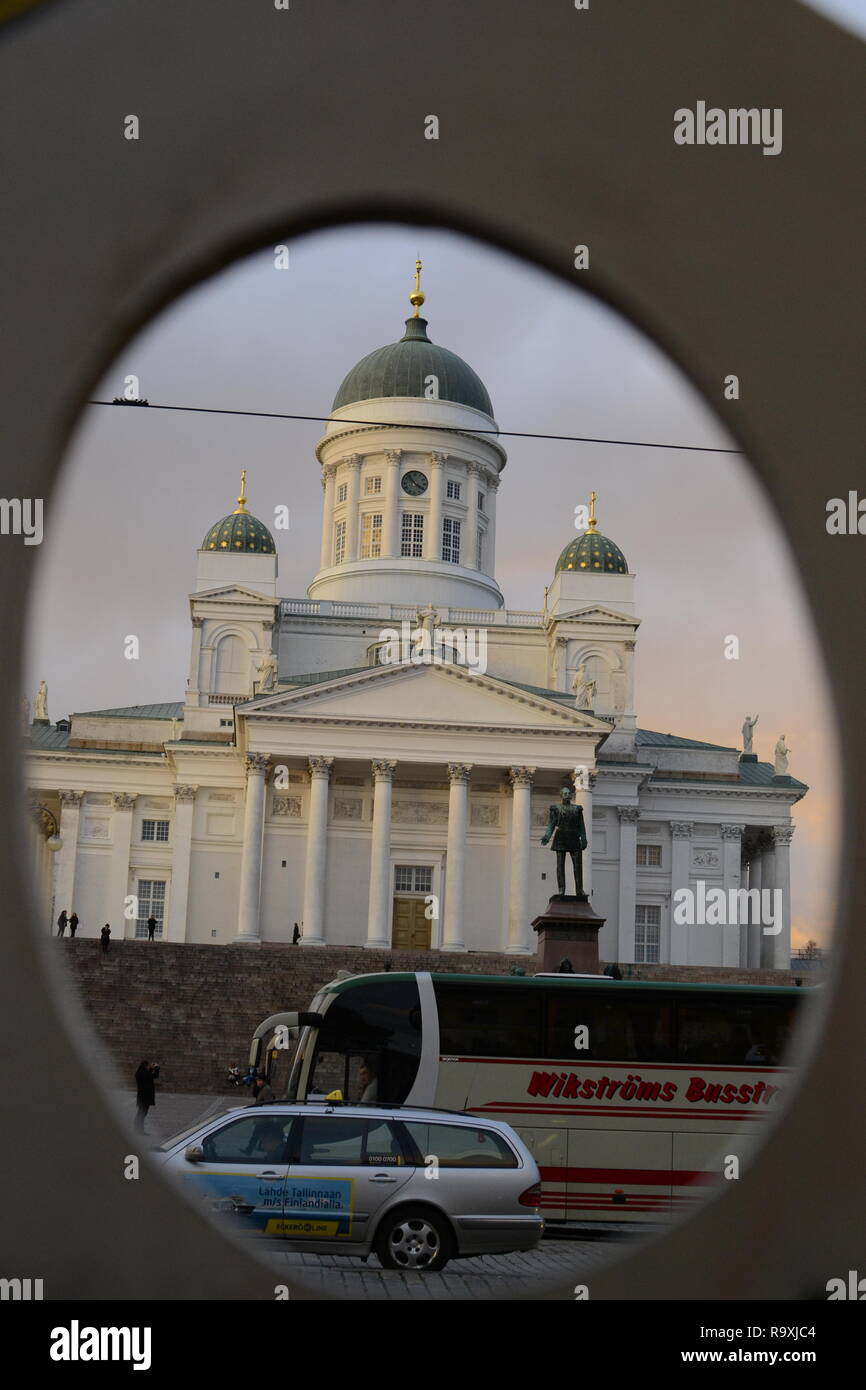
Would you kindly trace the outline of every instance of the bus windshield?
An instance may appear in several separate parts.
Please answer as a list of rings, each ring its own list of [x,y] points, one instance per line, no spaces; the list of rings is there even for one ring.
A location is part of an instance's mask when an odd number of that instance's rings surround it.
[[[307,1096],[324,1095],[340,1089],[346,1102],[397,1104],[404,1102],[417,1075],[422,1043],[421,1009],[417,980],[413,978],[376,980],[342,991],[327,1008],[324,1025],[315,1033],[315,1052],[307,1088]]]

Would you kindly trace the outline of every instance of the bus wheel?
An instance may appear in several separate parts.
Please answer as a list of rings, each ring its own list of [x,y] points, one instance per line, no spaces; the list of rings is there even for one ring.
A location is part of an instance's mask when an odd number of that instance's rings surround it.
[[[444,1269],[453,1253],[453,1238],[446,1219],[424,1206],[399,1208],[384,1218],[377,1233],[375,1244],[375,1252],[384,1268],[394,1270],[435,1272]]]

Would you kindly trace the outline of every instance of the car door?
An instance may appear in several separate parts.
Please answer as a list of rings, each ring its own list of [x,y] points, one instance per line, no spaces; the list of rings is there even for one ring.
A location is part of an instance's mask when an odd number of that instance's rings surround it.
[[[180,1170],[183,1181],[207,1206],[210,1211],[227,1217],[245,1229],[273,1234],[282,1216],[285,1183],[288,1170],[288,1141],[294,1119],[292,1115],[274,1113],[268,1110],[251,1109],[248,1113],[208,1132],[199,1142],[205,1158],[196,1164],[184,1161]]]
[[[290,1167],[284,1190],[284,1210],[279,1233],[326,1248],[362,1247],[368,1244],[379,1211],[394,1194],[402,1189],[415,1173],[415,1166],[408,1163],[393,1124],[385,1119],[325,1114],[304,1116],[293,1136]]]

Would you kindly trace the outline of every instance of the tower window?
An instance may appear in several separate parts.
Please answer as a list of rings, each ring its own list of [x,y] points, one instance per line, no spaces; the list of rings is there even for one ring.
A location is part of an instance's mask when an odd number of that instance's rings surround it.
[[[344,562],[345,556],[346,530],[347,522],[343,520],[336,523],[334,535],[334,564],[337,565]]]
[[[416,514],[404,512],[402,516],[401,557],[421,557],[423,553],[423,514]]]
[[[382,513],[365,513],[362,518],[361,558],[379,558],[381,553]]]
[[[483,570],[483,547],[484,533],[479,527],[476,533],[476,563],[479,570]]]
[[[380,494],[382,490],[382,480],[381,476],[367,476],[365,479],[365,495],[369,495]]]
[[[479,491],[477,495],[477,502],[478,510],[482,512],[484,511],[484,501],[485,495],[483,492]]]
[[[461,495],[461,483],[453,480],[448,480],[446,492],[448,499],[459,500]]]
[[[336,499],[338,504],[347,501],[348,484],[344,482],[338,485]]]
[[[456,564],[460,564],[460,543],[461,525],[460,521],[446,516],[443,521],[442,550],[442,560]]]

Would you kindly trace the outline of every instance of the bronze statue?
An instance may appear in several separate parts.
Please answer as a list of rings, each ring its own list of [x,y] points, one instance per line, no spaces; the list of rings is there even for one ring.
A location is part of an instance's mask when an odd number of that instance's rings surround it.
[[[582,807],[572,804],[573,791],[566,785],[561,792],[561,804],[550,806],[548,825],[541,841],[544,846],[552,839],[551,847],[556,853],[556,866],[558,893],[565,897],[566,882],[565,867],[565,855],[570,853],[574,875],[576,896],[584,897],[582,873],[582,853],[587,847],[587,836]]]

